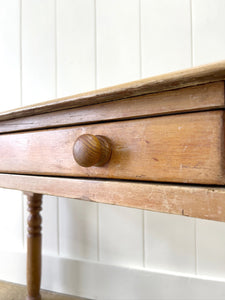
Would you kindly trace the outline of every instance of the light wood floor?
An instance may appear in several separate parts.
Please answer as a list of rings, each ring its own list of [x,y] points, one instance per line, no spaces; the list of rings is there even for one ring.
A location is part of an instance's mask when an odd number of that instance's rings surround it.
[[[25,300],[26,298],[26,288],[23,286],[5,282],[0,281],[0,300]],[[42,297],[42,300],[84,300],[86,299],[82,298],[70,296],[59,294],[54,293],[46,291],[42,291],[41,293]]]

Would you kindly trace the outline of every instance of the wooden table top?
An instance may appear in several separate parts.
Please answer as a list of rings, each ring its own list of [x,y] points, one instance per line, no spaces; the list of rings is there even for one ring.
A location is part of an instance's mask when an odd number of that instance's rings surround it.
[[[218,62],[174,72],[147,78],[123,84],[75,95],[52,100],[38,103],[31,105],[18,108],[8,111],[0,113],[0,121],[23,117],[31,116],[61,110],[75,108],[118,100],[125,99],[142,95],[149,94],[178,89],[186,87],[199,85],[207,83],[225,80],[225,60]]]

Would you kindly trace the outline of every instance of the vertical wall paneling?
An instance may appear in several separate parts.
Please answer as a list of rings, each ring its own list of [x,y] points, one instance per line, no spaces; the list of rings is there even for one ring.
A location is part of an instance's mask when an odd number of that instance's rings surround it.
[[[89,0],[84,1],[76,0],[57,0],[57,21],[56,25],[57,31],[57,96],[63,96],[95,89],[95,17],[94,13],[95,7],[95,1]],[[64,199],[60,198],[59,203],[59,239],[60,255],[64,257],[97,260],[97,204],[86,201],[80,201],[72,199]]]
[[[23,105],[28,105],[33,103],[47,100],[55,97],[55,72],[56,68],[55,63],[55,0],[42,0],[38,1],[34,0],[23,0],[22,3],[22,75],[23,83],[22,81]]]
[[[1,93],[0,107],[1,111],[8,110],[20,106],[20,0],[11,0],[7,1],[1,0],[0,3],[0,71]]]
[[[23,0],[22,3],[22,94],[23,96],[22,101],[23,105],[28,105],[37,102],[48,100],[56,97],[55,74],[56,69],[55,62],[55,0],[42,0],[38,1],[32,0]],[[50,197],[48,198],[44,197],[43,206],[43,222],[45,226],[43,231],[44,237],[43,251],[49,254],[58,254],[57,244],[58,245],[57,215],[57,198]],[[25,211],[27,208],[27,203],[25,198]],[[26,211],[24,215],[28,215]]]
[[[191,34],[190,13],[190,0],[173,0],[169,1],[165,0],[141,0],[141,15],[142,13],[141,23],[142,37],[141,35],[142,45],[142,76],[145,77],[162,73],[164,73],[179,69],[186,68],[191,66],[191,43],[190,38]]]
[[[143,215],[141,210],[103,204],[99,206],[99,216],[100,230],[99,234],[100,238],[100,261],[106,263],[122,265],[126,265],[134,267],[143,267],[143,227],[142,229],[143,221]]]
[[[146,264],[147,268],[177,272],[184,273],[195,274],[195,236],[194,232],[195,228],[195,219],[187,217],[153,212],[145,212],[146,216],[145,240],[146,246]]]
[[[225,243],[225,223],[218,222],[205,220],[198,220],[197,223],[197,271],[198,275],[200,275],[220,278],[224,280],[225,276]]]
[[[43,231],[42,229],[43,237],[43,253],[47,255],[56,255],[58,252],[58,223],[57,202],[58,199],[56,197],[44,195],[43,200],[43,208],[42,212],[43,224]]]
[[[96,44],[97,88],[99,88],[138,79],[140,78],[140,60],[139,9],[139,0],[134,0],[114,1],[96,0]],[[99,204],[99,244],[100,260],[107,263],[143,266],[143,214],[141,211]]]
[[[225,59],[225,20],[224,16],[225,12],[225,0],[192,0],[193,31],[193,44],[194,64],[197,65],[213,62]]]
[[[95,39],[94,1],[95,0],[87,0],[83,1],[77,0],[57,0],[57,80],[57,93],[58,97],[75,94],[81,92],[95,89]]]
[[[21,102],[20,75],[20,0],[11,0],[7,1],[1,0],[0,3],[0,73],[1,91],[0,110],[2,111],[11,109],[14,107],[19,107]],[[21,250],[23,246],[23,214],[21,192],[12,191],[0,189],[0,231],[1,249],[5,249],[6,251],[17,250]]]
[[[108,0],[96,0],[96,13],[97,47],[97,88],[113,85],[120,83],[138,79],[139,77],[139,0],[122,0],[124,1],[116,0],[112,1]]]
[[[11,191],[0,189],[0,229],[1,251],[19,251],[23,250],[23,220],[22,201],[21,192],[17,191]]]
[[[59,217],[60,225],[59,229],[60,247],[60,255],[63,257],[67,257],[71,258],[82,259],[97,260],[97,227],[96,204],[89,202],[80,200],[63,198],[59,198]]]

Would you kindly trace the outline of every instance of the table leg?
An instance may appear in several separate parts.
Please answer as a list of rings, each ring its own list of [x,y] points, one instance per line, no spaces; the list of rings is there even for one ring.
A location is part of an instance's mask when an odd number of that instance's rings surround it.
[[[41,300],[40,290],[41,276],[41,243],[42,245],[41,227],[42,219],[40,214],[42,202],[42,195],[33,193],[25,193],[28,199],[28,209],[29,213],[28,220],[28,224],[27,247],[27,300]]]

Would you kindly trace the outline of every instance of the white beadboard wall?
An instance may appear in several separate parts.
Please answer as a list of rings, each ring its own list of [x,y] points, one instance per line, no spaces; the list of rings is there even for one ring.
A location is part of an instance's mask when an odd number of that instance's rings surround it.
[[[5,110],[20,106],[116,84],[214,61],[225,59],[225,0],[37,0],[0,0],[0,68],[1,90],[0,110]],[[52,290],[100,300],[133,299],[211,299],[225,299],[225,223],[216,222],[94,203],[84,201],[44,196],[43,207],[43,235],[44,269],[42,287]],[[14,191],[0,190],[0,279],[24,283],[26,238],[26,201],[19,192]],[[162,293],[162,284],[166,286],[167,293]],[[181,295],[181,286],[184,294],[188,291],[187,298]],[[100,288],[100,282],[105,288]],[[148,286],[152,286],[151,293]]]

